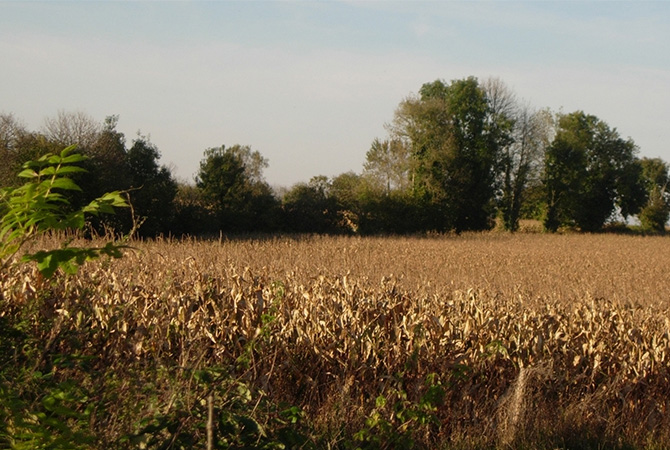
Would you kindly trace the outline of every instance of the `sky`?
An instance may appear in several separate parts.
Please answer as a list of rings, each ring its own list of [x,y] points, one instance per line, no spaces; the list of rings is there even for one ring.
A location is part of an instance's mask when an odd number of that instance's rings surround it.
[[[59,111],[85,113],[101,123],[109,115],[118,115],[118,130],[124,133],[129,147],[139,133],[149,137],[162,154],[161,163],[170,166],[180,181],[193,182],[206,148],[247,144],[270,161],[264,177],[274,187],[289,187],[317,175],[333,176],[350,171],[360,173],[372,140],[389,136],[385,127],[400,102],[437,78],[448,81],[475,76],[481,81],[497,76],[522,100],[534,107],[569,113],[578,110],[597,116],[639,146],[639,157],[660,157],[670,162],[670,1],[305,1],[0,1],[0,113],[12,113],[31,130],[41,130],[47,117],[55,117]]]

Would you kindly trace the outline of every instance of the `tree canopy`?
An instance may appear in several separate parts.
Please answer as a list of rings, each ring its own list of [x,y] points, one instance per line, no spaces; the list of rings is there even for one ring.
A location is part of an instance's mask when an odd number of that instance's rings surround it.
[[[545,222],[547,229],[554,231],[560,226],[573,225],[584,231],[598,231],[617,210],[624,218],[638,213],[646,200],[644,186],[641,179],[642,168],[636,156],[637,148],[631,139],[625,140],[620,137],[617,131],[593,115],[588,115],[581,111],[560,116],[556,137],[546,152],[545,181],[547,200],[547,216]]]
[[[0,187],[13,186],[19,181],[16,175],[24,163],[73,144],[85,158],[80,164],[88,172],[72,176],[82,190],[66,194],[73,209],[108,191],[127,191],[136,216],[145,221],[140,232],[148,237],[165,233],[207,235],[225,233],[270,232],[349,233],[367,234],[486,230],[498,223],[504,230],[517,231],[522,218],[540,219],[548,232],[568,228],[591,232],[601,230],[609,222],[637,217],[645,230],[663,233],[670,214],[669,165],[658,158],[639,160],[637,144],[597,117],[581,111],[558,114],[529,106],[497,77],[482,81],[471,77],[447,81],[440,79],[423,84],[418,91],[399,101],[385,136],[372,139],[361,172],[349,172],[329,177],[319,175],[290,187],[270,188],[263,175],[270,162],[258,151],[244,144],[206,148],[193,183],[177,182],[170,169],[160,163],[160,149],[139,133],[128,149],[125,136],[117,130],[118,116],[108,116],[101,124],[83,113],[61,111],[33,132],[11,114],[0,114]],[[95,227],[112,227],[127,231],[132,225],[129,212],[91,224]]]
[[[668,164],[659,158],[643,158],[641,161],[643,182],[647,191],[647,202],[640,212],[639,217],[642,226],[645,229],[656,232],[664,233],[666,224],[670,215],[670,194],[668,191],[668,184],[670,181],[670,177]]]
[[[482,230],[492,227],[493,211],[495,167],[500,142],[492,137],[493,129],[486,124],[490,117],[490,108],[484,91],[475,77],[447,82],[440,80],[422,85],[418,96],[405,99],[397,108],[391,129],[398,138],[408,140],[411,150],[411,176],[415,198],[426,206],[426,225],[437,230]]]
[[[257,151],[253,151],[248,147],[236,145],[229,148],[222,146],[209,149],[205,151],[196,180],[196,186],[202,191],[204,198],[211,204],[210,208],[214,217],[214,228],[235,231],[261,230],[271,228],[272,219],[271,214],[276,202],[271,190],[263,178],[262,173],[263,168],[267,166],[267,161]]]

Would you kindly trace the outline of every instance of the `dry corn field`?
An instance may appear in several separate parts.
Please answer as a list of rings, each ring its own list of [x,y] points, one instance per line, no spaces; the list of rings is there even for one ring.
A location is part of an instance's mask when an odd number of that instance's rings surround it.
[[[262,400],[300,408],[310,443],[314,448],[397,448],[411,441],[417,448],[670,448],[670,283],[667,277],[670,238],[620,235],[464,234],[459,236],[360,238],[359,237],[282,237],[223,241],[137,241],[123,259],[88,263],[75,278],[61,276],[55,284],[42,280],[31,266],[15,267],[0,280],[6,306],[1,315],[39,298],[33,311],[36,331],[42,335],[48,352],[94,355],[100,379],[81,383],[104,383],[98,400],[105,406],[93,426],[111,443],[124,433],[139,433],[141,420],[179,409],[182,428],[193,427],[193,435],[204,449],[205,431],[188,412],[201,407],[207,392],[201,392],[193,376],[181,375],[203,367],[234,367],[233,378],[254,392],[251,416]],[[213,400],[220,415],[232,400],[219,392]],[[55,325],[38,331],[38,318],[50,318]],[[439,387],[439,399],[426,401],[430,387]],[[63,369],[62,376],[78,376]]]

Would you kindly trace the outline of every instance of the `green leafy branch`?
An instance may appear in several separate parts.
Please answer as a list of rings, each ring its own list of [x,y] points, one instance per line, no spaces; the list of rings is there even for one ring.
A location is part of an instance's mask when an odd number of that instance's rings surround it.
[[[375,406],[366,420],[364,427],[353,434],[353,442],[347,442],[347,446],[356,450],[398,448],[411,448],[415,447],[414,433],[421,430],[429,430],[433,427],[440,428],[440,422],[437,416],[438,407],[444,403],[445,389],[436,373],[427,374],[424,384],[424,392],[418,401],[409,400],[407,393],[402,387],[404,374],[400,373],[396,380],[397,386],[391,387],[387,395],[380,394],[375,400]]]
[[[129,207],[128,203],[119,191],[107,193],[78,210],[70,211],[70,203],[65,194],[66,191],[81,191],[80,187],[68,176],[72,174],[86,172],[86,170],[77,165],[88,158],[80,154],[74,153],[76,146],[68,146],[59,155],[47,154],[34,161],[26,162],[18,177],[28,180],[22,186],[0,189],[0,210],[3,215],[0,221],[0,269],[5,270],[24,245],[49,231],[80,230],[84,228],[87,215],[113,214],[116,207]],[[22,262],[35,261],[42,276],[51,277],[60,268],[67,273],[75,273],[84,262],[104,255],[116,258],[121,257],[121,250],[128,246],[111,242],[102,247],[69,247],[67,242],[59,249],[40,251],[22,256]]]

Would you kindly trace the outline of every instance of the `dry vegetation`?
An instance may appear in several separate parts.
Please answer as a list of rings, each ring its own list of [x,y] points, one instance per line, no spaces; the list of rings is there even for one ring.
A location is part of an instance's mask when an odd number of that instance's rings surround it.
[[[266,429],[256,439],[279,440],[290,426],[299,430],[302,446],[320,448],[397,448],[412,443],[421,448],[667,448],[670,444],[670,376],[669,372],[670,294],[665,258],[670,254],[670,239],[614,235],[562,235],[489,233],[419,238],[289,237],[251,240],[138,242],[124,259],[87,264],[78,276],[47,283],[30,267],[16,268],[0,277],[4,316],[28,310],[33,334],[43,340],[41,364],[60,354],[76,354],[87,366],[58,367],[57,376],[76,379],[97,407],[89,422],[100,445],[173,445],[186,434],[204,449],[207,396],[213,404],[219,448],[227,448],[222,436],[249,431],[226,414],[241,409]]]

